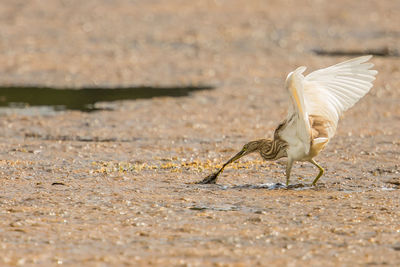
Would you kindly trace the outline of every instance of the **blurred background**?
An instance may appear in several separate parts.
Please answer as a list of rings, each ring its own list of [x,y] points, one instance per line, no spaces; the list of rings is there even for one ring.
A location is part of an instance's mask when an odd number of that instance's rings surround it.
[[[174,0],[167,1],[109,0],[57,0],[53,1],[37,0],[3,0],[0,6],[0,84],[5,85],[37,85],[55,87],[78,87],[89,86],[110,87],[199,85],[242,84],[247,82],[262,83],[272,79],[280,79],[298,63],[313,66],[318,53],[326,55],[337,52],[342,56],[374,52],[386,56],[398,56],[399,35],[398,22],[400,7],[399,1],[355,1],[293,0],[275,1],[253,0],[208,0],[196,1]]]

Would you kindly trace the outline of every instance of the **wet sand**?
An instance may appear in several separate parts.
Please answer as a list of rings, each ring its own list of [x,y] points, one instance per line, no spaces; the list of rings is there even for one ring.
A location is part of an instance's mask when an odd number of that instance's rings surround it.
[[[109,110],[88,113],[77,111],[52,111],[36,107],[24,109],[2,109],[0,143],[0,265],[14,265],[163,266],[348,266],[360,265],[395,266],[400,265],[400,136],[400,67],[396,51],[400,46],[399,22],[400,6],[396,1],[334,1],[194,1],[100,1],[5,1],[0,7],[0,83],[4,85],[37,85],[62,87],[193,86],[214,86],[213,90],[198,91],[179,98],[170,97],[98,103]],[[283,86],[287,73],[301,65],[307,65],[309,71],[342,61],[346,56],[315,55],[313,49],[349,51],[372,51],[382,49],[391,53],[371,59],[379,73],[372,91],[342,117],[336,136],[317,160],[327,171],[315,188],[308,186],[290,189],[270,189],[271,185],[284,182],[285,161],[264,162],[256,155],[245,158],[225,170],[215,186],[193,184],[212,172],[250,140],[272,136],[273,130],[286,115],[288,100]],[[319,171],[310,164],[297,162],[292,171],[292,183],[309,185]]]

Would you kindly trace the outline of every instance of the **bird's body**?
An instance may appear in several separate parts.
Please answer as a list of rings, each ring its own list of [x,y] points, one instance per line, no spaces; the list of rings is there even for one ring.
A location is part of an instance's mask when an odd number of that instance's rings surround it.
[[[288,75],[285,86],[289,93],[291,101],[287,117],[276,129],[274,133],[274,139],[262,139],[254,141],[248,143],[217,172],[204,179],[198,183],[215,183],[218,176],[228,164],[250,153],[258,151],[264,160],[275,160],[287,156],[286,182],[288,186],[292,164],[297,161],[307,161],[318,167],[320,171],[312,184],[316,183],[324,171],[313,159],[322,151],[335,133],[340,115],[354,104],[370,90],[377,71],[369,69],[374,65],[367,62],[372,56],[363,56],[312,72],[306,76],[302,74],[307,67],[299,67]]]

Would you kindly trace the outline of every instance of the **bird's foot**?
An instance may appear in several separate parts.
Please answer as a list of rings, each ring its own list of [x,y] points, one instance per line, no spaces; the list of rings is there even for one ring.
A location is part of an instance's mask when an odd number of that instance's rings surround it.
[[[286,189],[295,189],[308,187],[304,184],[300,183],[298,184],[294,184],[288,185],[287,184]]]
[[[216,180],[217,180],[218,173],[215,173],[211,174],[202,180],[198,182],[195,183],[197,184],[216,184]]]
[[[316,184],[318,183],[312,183],[309,185],[311,188],[318,189],[326,187],[325,186],[325,184],[320,182],[321,183]]]

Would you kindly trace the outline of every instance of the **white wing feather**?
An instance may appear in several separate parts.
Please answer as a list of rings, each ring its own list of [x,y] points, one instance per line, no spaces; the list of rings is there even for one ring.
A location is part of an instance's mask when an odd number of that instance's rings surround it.
[[[305,77],[301,74],[307,69],[303,66],[298,68],[289,74],[286,80],[286,87],[289,91],[292,105],[290,105],[287,120],[293,130],[288,135],[300,139],[304,146],[304,153],[309,154],[311,137],[309,115],[322,116],[329,122],[326,126],[329,139],[334,136],[339,118],[342,113],[351,107],[370,90],[377,71],[371,69],[374,65],[371,63],[365,63],[373,56],[364,56],[350,60],[322,69],[315,71]]]
[[[304,77],[302,74],[307,68],[303,66],[298,68],[294,71],[289,74],[286,80],[286,87],[289,91],[292,105],[289,108],[287,119],[288,124],[290,124],[290,128],[296,130],[288,135],[295,135],[288,138],[296,138],[301,140],[301,142],[304,146],[304,150],[307,155],[310,149],[310,130],[308,107],[304,93],[303,87],[304,81]]]
[[[363,56],[350,60],[322,69],[313,72],[306,76],[303,82],[304,97],[309,115],[314,115],[323,116],[331,122],[328,132],[329,138],[333,137],[336,130],[337,124],[341,114],[351,107],[371,89],[373,80],[375,80],[376,70],[370,70],[374,65],[371,63],[365,63],[373,56]]]

